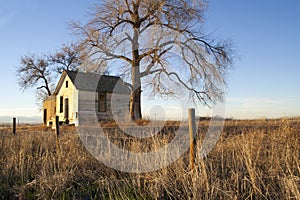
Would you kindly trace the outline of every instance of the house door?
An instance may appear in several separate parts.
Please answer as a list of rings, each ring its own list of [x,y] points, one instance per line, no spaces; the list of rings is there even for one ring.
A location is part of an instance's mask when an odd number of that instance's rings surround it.
[[[64,108],[64,115],[65,121],[68,125],[69,119],[69,100],[67,97],[64,101],[64,105],[65,103]]]
[[[46,126],[47,122],[47,109],[44,109],[43,120],[43,121]]]

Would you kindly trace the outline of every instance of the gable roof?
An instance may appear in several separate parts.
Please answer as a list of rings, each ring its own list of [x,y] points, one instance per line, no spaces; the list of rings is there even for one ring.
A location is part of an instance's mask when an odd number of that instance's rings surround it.
[[[103,75],[92,73],[88,73],[73,71],[64,71],[62,74],[56,89],[55,90],[55,94],[57,94],[61,87],[66,76],[68,76],[74,85],[77,90],[91,91],[104,92],[114,92],[128,94],[130,93],[130,89],[121,78],[117,76],[113,76]]]

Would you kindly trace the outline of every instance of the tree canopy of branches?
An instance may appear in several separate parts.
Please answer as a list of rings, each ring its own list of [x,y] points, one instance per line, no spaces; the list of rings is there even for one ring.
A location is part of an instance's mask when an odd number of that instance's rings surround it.
[[[99,3],[91,14],[89,21],[83,25],[79,23],[73,23],[73,27],[76,33],[79,37],[80,47],[91,57],[102,60],[120,60],[122,64],[113,66],[118,71],[122,70],[122,75],[128,77],[131,90],[130,105],[130,115],[132,120],[142,118],[141,109],[141,91],[150,86],[151,94],[166,97],[178,95],[178,91],[187,91],[191,96],[205,104],[221,99],[222,95],[222,86],[225,82],[225,76],[228,68],[232,62],[232,54],[230,41],[216,41],[208,37],[200,30],[204,22],[203,16],[206,8],[206,2],[199,0],[192,1],[186,0],[104,0]]]
[[[36,89],[37,99],[38,101],[43,100],[48,96],[52,95],[54,88],[54,84],[59,74],[64,70],[76,70],[81,64],[83,59],[76,49],[76,47],[73,43],[69,45],[63,45],[63,47],[55,53],[42,56],[37,56],[33,54],[22,56],[20,61],[20,65],[17,69],[17,74],[18,82],[21,88],[25,90],[26,89],[32,88]]]
[[[56,72],[61,73],[65,70],[69,71],[78,69],[78,68],[82,63],[84,59],[84,56],[78,52],[77,48],[75,44],[72,44],[68,45],[63,45],[63,46],[60,50],[55,53],[51,55],[48,55],[48,59],[49,61],[53,66]]]
[[[37,59],[35,55],[27,55],[29,56],[25,56],[21,57],[21,66],[17,71],[19,78],[19,84],[21,88],[26,89],[29,87],[38,86],[36,89],[42,89],[46,90],[47,94],[50,96],[52,93],[50,86],[52,78],[51,76],[51,72],[50,65],[47,59],[43,58],[38,58]]]

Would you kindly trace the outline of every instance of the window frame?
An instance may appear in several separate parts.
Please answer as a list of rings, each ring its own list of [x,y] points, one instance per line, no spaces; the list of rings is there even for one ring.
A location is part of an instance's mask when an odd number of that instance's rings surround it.
[[[60,96],[60,103],[59,101],[60,105],[60,113],[63,113],[63,106],[64,108],[63,103],[64,103],[63,100],[64,100],[63,96]]]

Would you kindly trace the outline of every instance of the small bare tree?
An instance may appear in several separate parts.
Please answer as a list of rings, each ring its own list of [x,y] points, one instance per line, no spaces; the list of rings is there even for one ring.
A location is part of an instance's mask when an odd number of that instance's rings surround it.
[[[44,58],[38,58],[34,55],[27,55],[29,56],[25,56],[21,57],[21,66],[17,69],[17,73],[20,87],[23,89],[27,89],[31,87],[36,87],[37,90],[41,90],[41,89],[45,90],[47,95],[50,96],[52,93],[50,83],[51,85],[53,77],[50,65],[48,60]]]
[[[63,47],[55,53],[42,56],[37,56],[33,54],[22,56],[20,61],[20,65],[17,69],[17,76],[19,85],[21,89],[27,89],[32,88],[36,89],[36,97],[38,101],[38,105],[41,106],[40,102],[44,100],[49,96],[51,96],[55,88],[54,84],[57,80],[57,76],[61,74],[63,70],[78,70],[81,64],[84,59],[84,57],[76,51],[76,46],[73,44],[69,45],[63,45]]]
[[[130,107],[130,115],[132,120],[138,119],[142,118],[141,109],[141,102],[142,82],[144,83],[143,89],[147,86],[151,87],[152,94],[166,97],[175,95],[182,89],[189,91],[191,95],[203,103],[207,104],[221,98],[222,94],[220,86],[224,84],[225,75],[228,68],[232,61],[231,56],[231,45],[226,41],[215,42],[207,37],[201,30],[202,23],[204,22],[203,16],[206,8],[206,2],[199,0],[192,1],[186,0],[104,0],[96,6],[95,10],[92,12],[90,20],[84,25],[77,23],[73,23],[74,31],[79,35],[81,48],[93,58],[109,61],[114,60],[119,60],[118,65],[114,65],[115,70],[122,71],[123,75],[128,75],[131,90]]]

